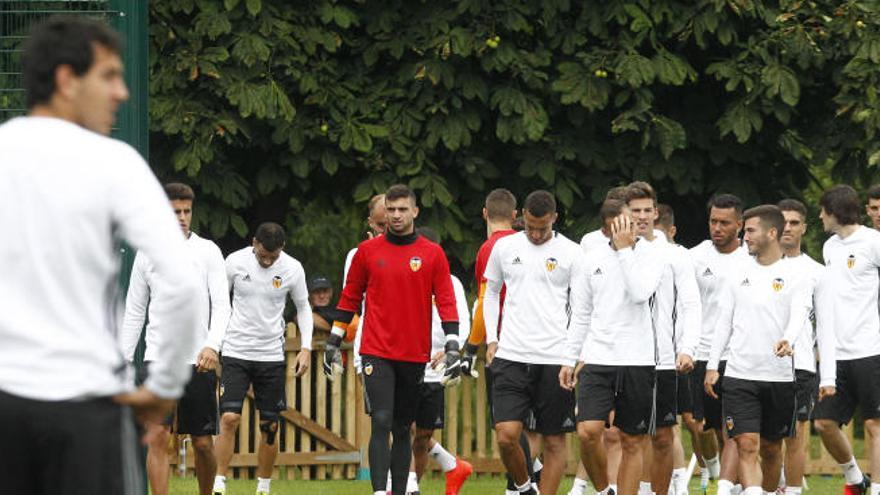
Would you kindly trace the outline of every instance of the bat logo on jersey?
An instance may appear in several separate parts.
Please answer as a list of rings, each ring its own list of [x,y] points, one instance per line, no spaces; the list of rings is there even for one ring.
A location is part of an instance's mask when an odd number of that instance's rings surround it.
[[[417,256],[413,256],[409,261],[409,265],[412,271],[416,272],[421,268],[422,264],[422,259]]]
[[[548,272],[553,272],[558,265],[558,260],[552,257],[545,260],[545,266]]]
[[[371,376],[373,372],[373,368],[374,369],[372,364],[366,364],[364,368],[364,372],[367,376]]]
[[[277,275],[273,277],[272,282],[273,287],[277,289],[281,287],[282,283],[282,279],[281,277]]]
[[[784,280],[780,278],[777,278],[773,280],[772,285],[774,291],[779,292],[783,289],[784,285]]]
[[[847,266],[850,270],[851,269],[854,267],[855,263],[855,256],[851,254],[850,254],[847,259]]]

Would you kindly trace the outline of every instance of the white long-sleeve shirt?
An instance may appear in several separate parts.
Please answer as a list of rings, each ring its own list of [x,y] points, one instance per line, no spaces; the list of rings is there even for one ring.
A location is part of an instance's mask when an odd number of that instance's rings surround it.
[[[834,330],[834,302],[835,294],[827,281],[830,276],[827,266],[821,272],[814,293],[814,303],[816,326],[816,337],[819,359],[819,372],[820,386],[836,386],[836,359],[837,340]]]
[[[716,320],[719,314],[719,305],[721,301],[720,290],[722,282],[725,277],[739,272],[742,264],[750,259],[747,249],[741,246],[731,253],[726,254],[718,252],[711,240],[707,240],[689,250],[701,296],[702,318],[701,331],[696,360],[707,360],[714,340],[714,333]],[[726,351],[722,356],[722,361],[728,357]]]
[[[675,370],[675,361],[678,354],[683,353],[695,358],[700,335],[701,315],[701,306],[700,295],[691,261],[687,249],[656,238],[652,243],[657,248],[659,260],[662,253],[666,263],[656,295],[655,303],[653,307],[653,316],[658,338],[659,359],[657,370]]]
[[[119,242],[123,241],[157,261],[156,274],[170,289],[153,310],[167,323],[159,336],[160,356],[144,386],[161,397],[178,398],[190,376],[189,354],[195,335],[195,312],[188,300],[194,288],[191,264],[186,262],[183,237],[162,188],[141,156],[127,144],[92,132],[67,121],[48,117],[21,117],[0,125],[0,229],[8,236],[0,245],[0,302],[0,391],[26,398],[47,401],[73,400],[109,396],[132,389],[117,337],[121,295],[118,290]]]
[[[816,334],[812,322],[808,319],[805,323],[802,333],[798,341],[798,345],[794,353],[795,369],[807,371],[814,373],[817,371],[816,366],[816,358],[814,350],[816,342]],[[813,290],[810,295],[813,302],[813,307],[815,307],[815,288],[818,286],[824,267],[806,254],[801,253],[798,257],[787,258],[789,262],[798,267],[798,270],[808,276],[812,281]]]
[[[729,347],[730,353],[724,375],[746,380],[775,382],[790,382],[794,380],[793,357],[776,357],[773,346],[780,340],[787,340],[796,350],[812,307],[813,278],[788,259],[783,258],[769,265],[762,265],[753,259],[742,265],[740,271],[731,274],[722,282],[721,297],[718,306],[720,313],[716,322],[715,337],[706,369],[717,370],[723,351]]]
[[[283,252],[269,268],[263,268],[258,262],[252,247],[248,246],[228,255],[226,262],[226,272],[232,296],[232,313],[222,348],[223,356],[252,361],[272,362],[285,361],[283,348],[285,329],[283,314],[288,296],[294,302],[297,313],[297,324],[302,336],[302,349],[311,349],[313,329],[313,316],[308,300],[305,272],[300,262]]]
[[[666,264],[652,243],[639,239],[635,247],[616,251],[607,243],[589,252],[585,259],[583,276],[574,281],[571,296],[572,322],[565,347],[566,365],[572,365],[577,359],[587,364],[621,366],[655,366],[658,355],[651,308],[652,299],[659,286],[661,277]]]
[[[833,317],[826,319],[837,339],[836,360],[853,360],[880,354],[880,314],[878,310],[878,291],[880,284],[880,232],[861,226],[844,240],[835,234],[824,243],[823,254],[828,274],[823,283],[827,285],[830,306]]]
[[[462,331],[458,339],[460,346],[467,341],[470,329],[470,314],[468,308],[466,296],[462,283],[456,276],[451,275],[451,279],[456,300],[456,304],[459,320],[459,327]],[[432,343],[431,358],[439,352],[445,351],[446,336],[441,324],[439,314],[435,305],[432,310]],[[440,383],[443,373],[432,368],[430,361],[426,366],[424,381],[431,383]]]
[[[569,326],[569,293],[574,281],[583,276],[583,253],[578,245],[561,234],[554,233],[552,238],[540,245],[534,245],[522,231],[499,239],[492,249],[484,275],[487,280],[483,309],[488,343],[498,342],[496,357],[521,363],[562,365],[567,363],[566,336]],[[498,328],[500,291],[503,284],[506,290],[500,340]]]
[[[219,352],[230,317],[229,291],[224,259],[220,250],[214,242],[200,237],[195,233],[191,233],[185,244],[196,275],[196,290],[191,299],[191,303],[197,310],[197,334],[191,354],[190,364],[194,364],[201,349],[208,347]],[[159,329],[164,323],[161,315],[153,314],[151,301],[162,297],[166,288],[156,283],[154,263],[145,255],[139,252],[134,260],[125,307],[125,313],[120,338],[121,348],[126,359],[132,361],[146,319],[147,320],[145,361],[154,362],[158,357],[158,346],[157,337],[160,333]]]
[[[603,233],[601,229],[597,229],[586,234],[582,237],[579,244],[584,253],[587,253],[596,248],[608,243],[608,237]],[[667,239],[664,233],[660,230],[654,229],[655,242],[657,240],[667,242]]]

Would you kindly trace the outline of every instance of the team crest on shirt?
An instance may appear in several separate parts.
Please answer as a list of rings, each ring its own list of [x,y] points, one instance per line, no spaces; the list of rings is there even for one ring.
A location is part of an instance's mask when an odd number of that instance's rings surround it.
[[[417,256],[413,256],[409,261],[409,266],[412,271],[415,272],[419,271],[422,265],[422,259]]]
[[[773,280],[772,285],[774,291],[776,292],[780,292],[784,287],[784,280],[781,278],[777,278]]]
[[[372,364],[368,364],[364,366],[364,371],[365,375],[370,376],[372,375],[374,369]]]
[[[728,431],[732,431],[734,428],[734,421],[732,417],[731,416],[727,416],[725,421]]]
[[[282,278],[277,275],[273,277],[272,282],[273,287],[277,289],[281,287],[282,283]]]
[[[848,269],[852,269],[854,267],[855,263],[855,256],[851,254],[850,254],[847,259],[847,265]]]
[[[556,268],[558,265],[558,260],[555,258],[551,257],[545,260],[545,266],[548,272],[553,272]]]
[[[223,384],[224,383],[221,383],[219,388],[219,392],[220,396],[224,395],[225,388]]]

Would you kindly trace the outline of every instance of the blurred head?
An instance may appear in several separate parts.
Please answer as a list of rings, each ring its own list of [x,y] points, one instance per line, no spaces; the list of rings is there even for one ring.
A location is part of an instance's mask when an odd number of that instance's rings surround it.
[[[631,183],[627,188],[627,202],[635,228],[635,233],[640,236],[649,238],[653,238],[653,234],[654,224],[658,216],[656,205],[656,195],[652,187],[647,182],[637,181]]]
[[[489,221],[501,223],[506,221],[511,223],[516,219],[517,213],[516,208],[517,204],[515,196],[508,190],[501,187],[490,192],[485,199],[485,205],[483,209],[483,218]]]
[[[751,208],[744,213],[744,241],[747,245],[750,254],[755,255],[760,255],[766,252],[771,246],[778,245],[781,236],[785,225],[785,219],[780,209],[774,205],[762,205]]]
[[[108,135],[115,121],[118,107],[130,97],[123,78],[123,66],[121,58],[122,43],[118,34],[102,22],[82,17],[56,16],[34,28],[25,43],[22,58],[22,73],[26,94],[26,105],[31,112],[65,119],[97,133]]]
[[[169,183],[164,186],[165,192],[169,199],[175,215],[185,237],[189,238],[192,218],[192,210],[194,198],[194,193],[190,186],[182,183]]]
[[[309,301],[311,306],[316,307],[321,307],[330,305],[333,297],[333,290],[332,285],[327,277],[322,276],[318,276],[309,281],[308,287],[309,291]]]
[[[385,195],[385,201],[386,213],[388,221],[388,231],[396,235],[407,235],[414,232],[414,220],[418,215],[419,210],[416,204],[416,195],[410,188],[401,184],[390,186]]]
[[[663,232],[670,243],[674,243],[674,239],[677,232],[675,224],[674,210],[670,205],[664,204],[658,204],[657,207],[658,213],[658,217],[655,223],[655,227]]]
[[[628,198],[628,186],[616,186],[609,189],[606,193],[605,200],[613,199],[622,201],[626,202]]]
[[[528,195],[523,206],[523,212],[524,230],[529,241],[536,245],[540,245],[551,239],[553,232],[553,226],[557,218],[556,206],[556,202],[552,194],[544,190],[537,190]]]
[[[824,192],[820,199],[820,217],[823,223],[823,227],[826,232],[836,232],[840,227],[859,224],[860,220],[859,203],[858,195],[853,188],[847,185],[837,185]]]
[[[710,237],[713,243],[717,247],[722,247],[729,246],[737,241],[740,230],[743,228],[743,209],[742,202],[738,197],[731,194],[719,194],[710,199],[707,205],[707,209],[709,214],[709,225]]]
[[[384,233],[387,227],[387,220],[385,204],[385,194],[378,194],[371,198],[368,205],[368,212],[367,223],[373,235],[379,235]]]
[[[625,201],[616,199],[606,199],[600,208],[599,216],[602,222],[602,231],[605,236],[610,238],[612,234],[611,226],[614,219],[622,214],[630,214],[629,209]]]
[[[781,211],[785,221],[785,225],[780,239],[780,243],[784,249],[788,250],[795,249],[799,250],[802,238],[806,232],[807,224],[806,226],[807,211],[805,205],[800,201],[793,199],[784,199],[777,203],[777,205]]]
[[[875,184],[868,189],[867,195],[866,212],[872,223],[872,227],[876,229],[880,229],[880,184]]]
[[[255,255],[259,264],[264,268],[268,268],[274,264],[280,256],[286,242],[286,234],[283,228],[278,223],[266,222],[259,225],[252,242]]]

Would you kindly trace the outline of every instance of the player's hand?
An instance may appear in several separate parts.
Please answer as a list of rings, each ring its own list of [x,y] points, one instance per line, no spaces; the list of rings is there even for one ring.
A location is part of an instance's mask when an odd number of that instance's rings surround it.
[[[615,250],[619,250],[634,247],[636,235],[635,237],[634,227],[629,215],[621,214],[614,219],[612,225],[612,244]]]
[[[295,361],[294,375],[297,377],[301,377],[308,371],[310,367],[311,357],[311,350],[307,349],[301,349],[296,358]]]
[[[487,366],[491,364],[494,360],[497,350],[498,342],[494,342],[487,345],[486,354],[486,362]]]
[[[476,363],[476,356],[478,347],[468,342],[464,346],[461,362],[462,376],[470,376],[474,378],[479,377],[479,372],[475,369]]]
[[[707,394],[711,397],[717,400],[719,398],[714,389],[714,388],[720,377],[720,373],[716,370],[707,370],[704,381],[704,389]]]
[[[138,422],[145,426],[147,433],[141,441],[148,442],[151,431],[150,425],[160,425],[172,411],[175,404],[175,400],[160,397],[151,391],[142,386],[132,391],[117,395],[113,397],[113,401],[121,405],[128,406],[132,409]]]
[[[774,352],[777,357],[784,357],[793,355],[793,349],[790,344],[787,340],[784,339],[777,342],[774,346]]]
[[[446,342],[445,349],[445,358],[442,365],[443,373],[441,380],[441,384],[446,387],[456,386],[460,383],[461,377],[461,356],[459,350],[459,345],[457,341],[453,339]]]
[[[336,377],[341,375],[344,370],[342,360],[341,352],[339,347],[342,340],[341,336],[331,333],[326,342],[326,347],[323,362],[323,372],[332,382]]]
[[[432,369],[436,370],[440,369],[442,370],[445,365],[443,363],[445,356],[445,351],[439,351],[431,357],[430,365]]]
[[[694,362],[692,356],[684,353],[679,353],[676,362],[676,369],[679,373],[684,374],[690,373],[694,367]]]
[[[559,380],[560,386],[564,389],[569,391],[573,390],[577,382],[577,376],[575,371],[575,367],[571,366],[561,366],[559,374]]]
[[[824,399],[836,395],[836,386],[824,386],[820,387],[818,395],[818,401],[822,401]]]
[[[197,357],[197,372],[203,372],[216,370],[219,364],[219,356],[216,351],[209,347],[204,347]]]

